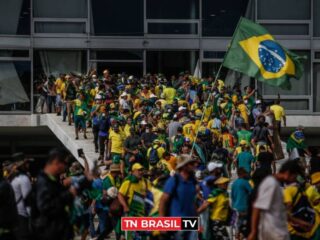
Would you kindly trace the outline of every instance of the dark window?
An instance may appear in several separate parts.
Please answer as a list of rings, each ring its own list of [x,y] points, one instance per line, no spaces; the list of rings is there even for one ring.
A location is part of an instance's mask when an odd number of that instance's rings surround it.
[[[320,52],[315,52],[315,57],[316,59],[320,59]]]
[[[0,73],[1,71],[0,80],[0,111],[31,111],[31,61],[8,61],[2,62],[1,60],[0,65]]]
[[[245,16],[248,11],[248,4],[249,0],[225,0],[221,1],[203,0],[202,10],[203,18],[203,36],[232,36],[232,35],[241,16]]]
[[[226,52],[222,51],[204,51],[203,56],[204,58],[211,59],[209,58],[216,59],[223,59],[225,55]]]
[[[30,35],[30,0],[12,0],[8,1],[2,0],[0,3],[0,34],[17,35]]]
[[[15,57],[28,58],[29,56],[29,50],[13,50],[1,49],[0,52],[0,57]]]
[[[199,17],[199,0],[147,0],[147,18],[150,19],[198,19]]]
[[[127,51],[120,51],[102,50],[98,50],[96,51],[91,51],[90,58],[90,59],[105,60],[142,60],[143,58],[143,56],[142,51],[131,50]]]
[[[198,30],[197,25],[196,23],[149,23],[148,26],[148,33],[151,34],[198,34]]]
[[[33,5],[34,13],[34,17],[41,18],[87,18],[87,0],[34,0]]]
[[[284,108],[286,110],[309,110],[309,101],[307,100],[285,100],[281,99],[281,104]],[[275,100],[273,99],[265,99],[264,101],[268,102],[269,101],[271,102]]]
[[[309,25],[307,24],[262,24],[271,34],[278,35],[308,35],[309,33]]]
[[[316,112],[320,112],[320,93],[319,95],[320,89],[320,63],[316,63],[315,65],[314,63],[313,74],[314,81],[313,88],[313,95],[314,111]]]
[[[35,25],[35,33],[74,33],[85,34],[86,32],[86,27],[85,23],[65,22],[36,22]]]
[[[93,0],[92,3],[92,11],[93,25],[91,29],[93,35],[100,36],[141,36],[144,34],[143,27],[143,21],[144,17],[143,12],[143,0]]]
[[[165,74],[167,78],[173,75],[177,75],[181,72],[188,71],[193,75],[199,56],[198,51],[147,51],[147,73],[160,73]]]
[[[258,19],[262,19],[266,20],[268,19],[291,20],[306,20],[310,19],[311,7],[311,0],[258,0]]]
[[[313,10],[314,14],[313,20],[314,26],[314,36],[316,37],[320,37],[320,9],[319,11],[320,7],[320,0],[314,0]]]

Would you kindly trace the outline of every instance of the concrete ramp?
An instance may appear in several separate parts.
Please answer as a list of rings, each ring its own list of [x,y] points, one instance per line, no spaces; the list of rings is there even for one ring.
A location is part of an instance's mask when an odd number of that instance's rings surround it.
[[[84,165],[83,160],[78,157],[78,149],[82,148],[87,159],[91,169],[93,167],[94,163],[98,158],[99,154],[95,152],[93,141],[93,136],[91,128],[87,130],[87,138],[89,139],[84,139],[82,133],[79,133],[79,140],[75,140],[75,132],[74,125],[69,126],[67,122],[62,122],[62,117],[55,114],[42,114],[40,120],[40,125],[44,125],[49,127],[50,129],[55,135],[73,155],[82,165]]]

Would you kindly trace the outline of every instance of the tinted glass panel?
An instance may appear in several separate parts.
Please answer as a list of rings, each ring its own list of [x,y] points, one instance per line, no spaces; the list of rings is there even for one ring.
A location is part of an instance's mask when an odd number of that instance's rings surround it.
[[[320,112],[320,78],[320,63],[316,63],[318,64],[314,64],[313,73],[314,80],[313,84],[313,93],[314,111],[319,112]]]
[[[310,86],[311,80],[310,67],[311,69],[310,60],[310,54],[309,52],[301,51],[297,51],[293,50],[296,54],[303,55],[307,56],[307,60],[304,63],[304,73],[300,80],[297,80],[293,78],[290,79],[292,87],[292,89],[290,90],[284,90],[280,88],[271,86],[266,84],[263,85],[265,95],[277,95],[278,93],[282,95],[309,95],[310,93]]]
[[[29,57],[29,51],[27,50],[0,50],[0,57],[25,57],[25,58]]]
[[[175,1],[169,0],[147,0],[147,18],[150,19],[198,19],[199,17],[199,0],[173,0]]]
[[[258,0],[258,19],[276,19],[293,20],[297,20],[310,19],[311,0],[275,0]]]
[[[92,4],[92,9],[93,25],[91,29],[93,35],[101,36],[105,35],[116,36],[141,36],[144,34],[143,29],[143,0],[93,0],[91,6]]]
[[[9,61],[7,62],[0,62],[0,111],[30,111],[31,109],[31,61]]]
[[[141,60],[143,59],[143,55],[142,51],[136,51],[132,50],[128,51],[113,51],[100,50],[96,51],[91,51],[90,59],[107,60]]]
[[[308,35],[309,33],[309,25],[305,24],[262,24],[271,34],[278,35]]]
[[[313,10],[314,10],[313,22],[314,24],[314,36],[319,37],[320,37],[320,9],[319,11],[320,7],[320,0],[314,0]]]
[[[309,101],[307,100],[281,100],[281,104],[285,109],[286,110],[308,110],[309,108]],[[264,101],[268,101],[272,102],[274,100],[266,100]]]
[[[35,33],[74,33],[85,34],[86,32],[86,30],[85,23],[59,22],[36,22],[35,25]]]
[[[315,54],[315,58],[318,59],[320,59],[320,52],[316,52]]]
[[[152,74],[157,73],[163,73],[168,78],[173,75],[177,75],[181,72],[186,71],[193,73],[195,69],[199,56],[198,52],[194,51],[147,51],[147,72]]]
[[[217,1],[207,0],[203,0],[202,8],[203,20],[203,35],[206,36],[232,36],[232,35],[241,16],[245,16],[249,9],[249,0],[236,0],[238,1],[230,0]]]
[[[195,23],[149,23],[148,26],[148,33],[151,34],[196,34],[198,33],[197,24]]]
[[[8,1],[2,0],[0,3],[0,34],[19,35],[30,35],[30,0],[12,0]]]
[[[53,0],[55,1],[49,0],[34,0],[33,5],[34,13],[34,17],[47,18],[86,18],[87,16],[87,0]]]
[[[226,52],[220,51],[204,51],[203,56],[205,58],[223,59]]]

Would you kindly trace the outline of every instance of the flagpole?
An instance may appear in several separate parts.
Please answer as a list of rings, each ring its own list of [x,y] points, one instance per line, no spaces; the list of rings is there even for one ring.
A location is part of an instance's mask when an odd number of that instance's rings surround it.
[[[195,138],[191,149],[190,156],[191,156],[197,139],[199,131],[199,128],[201,125],[202,124],[205,112],[205,110],[206,110],[209,103],[209,101],[212,96],[213,91],[215,84],[217,81],[221,71],[222,67],[222,64],[224,63],[221,63],[217,73],[215,77],[215,79],[212,85],[210,94],[209,95],[205,104],[205,106],[201,117],[200,124],[197,129]]]

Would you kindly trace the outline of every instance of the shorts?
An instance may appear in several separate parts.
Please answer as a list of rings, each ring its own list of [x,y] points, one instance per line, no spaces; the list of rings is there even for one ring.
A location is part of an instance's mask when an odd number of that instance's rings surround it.
[[[211,223],[211,229],[213,233],[212,240],[230,240],[229,233],[228,235],[227,227],[224,223],[220,221],[216,221],[212,220]]]
[[[240,213],[240,215],[237,211],[237,215],[236,226],[236,231],[237,233],[241,233],[244,237],[247,237],[249,234],[249,228],[248,223],[249,225],[248,219],[248,215],[245,213]]]
[[[79,128],[86,129],[86,121],[84,117],[82,116],[75,115],[74,119],[75,127],[75,128]]]
[[[61,107],[62,105],[62,101],[61,94],[57,94],[56,97],[56,104],[55,102],[56,106],[57,107]]]

